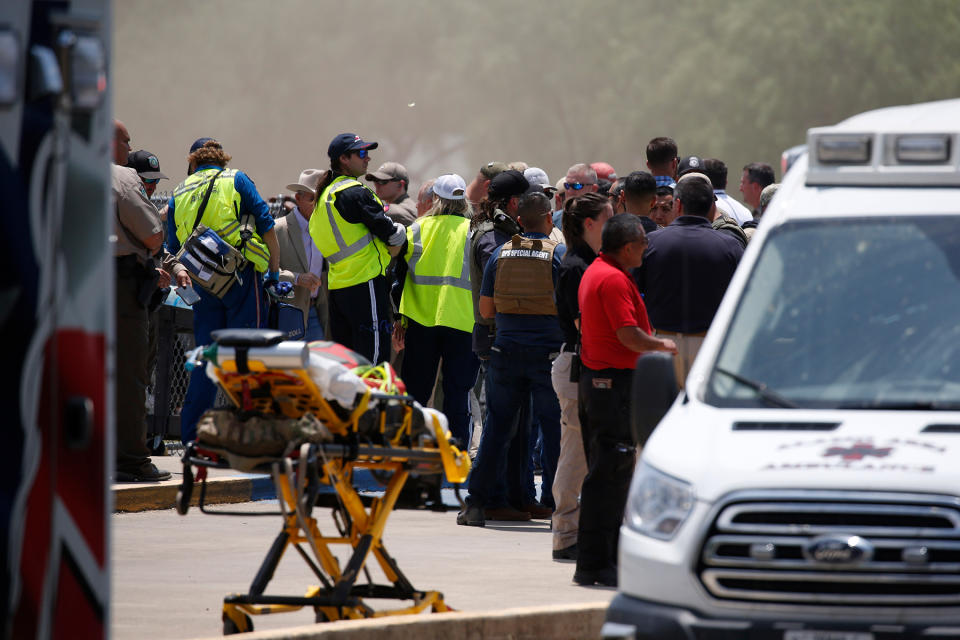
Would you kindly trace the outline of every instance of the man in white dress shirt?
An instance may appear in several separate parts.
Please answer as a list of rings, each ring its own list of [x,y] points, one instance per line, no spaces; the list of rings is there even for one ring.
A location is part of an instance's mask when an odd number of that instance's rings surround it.
[[[715,158],[708,158],[703,161],[703,167],[701,171],[708,176],[714,188],[717,208],[732,218],[740,225],[753,219],[752,211],[735,199],[729,196],[726,192],[728,169],[724,162]]]
[[[329,334],[326,279],[324,271],[324,258],[309,235],[309,220],[316,204],[316,187],[324,172],[316,169],[307,169],[301,172],[298,183],[287,184],[287,189],[294,192],[295,208],[287,215],[276,220],[275,226],[280,248],[280,280],[294,283],[294,304],[303,311],[305,324],[305,341],[320,340]]]

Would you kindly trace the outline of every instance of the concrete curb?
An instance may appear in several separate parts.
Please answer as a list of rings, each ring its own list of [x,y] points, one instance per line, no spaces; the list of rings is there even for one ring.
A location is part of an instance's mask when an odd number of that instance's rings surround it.
[[[364,620],[332,622],[291,628],[242,634],[243,640],[359,640],[380,637],[396,640],[475,640],[479,639],[528,640],[550,639],[561,640],[595,640],[599,638],[608,603],[599,602],[581,604],[518,608],[490,612],[456,612],[410,616],[397,616]],[[256,626],[256,615],[252,618]]]
[[[223,478],[208,478],[206,482],[205,504],[225,504],[246,502],[276,497],[270,476],[249,475]],[[175,508],[176,495],[180,487],[180,482],[167,482],[149,485],[118,485],[113,486],[114,512],[139,512],[151,510]],[[191,505],[197,506],[200,491],[200,482],[194,484]]]

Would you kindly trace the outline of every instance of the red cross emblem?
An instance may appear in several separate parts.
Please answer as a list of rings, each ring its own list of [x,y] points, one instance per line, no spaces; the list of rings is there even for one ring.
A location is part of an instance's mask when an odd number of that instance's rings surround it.
[[[888,456],[892,450],[892,447],[877,448],[872,443],[866,442],[857,442],[849,447],[830,447],[823,455],[824,457],[839,456],[844,460],[858,461],[867,456],[884,457]]]

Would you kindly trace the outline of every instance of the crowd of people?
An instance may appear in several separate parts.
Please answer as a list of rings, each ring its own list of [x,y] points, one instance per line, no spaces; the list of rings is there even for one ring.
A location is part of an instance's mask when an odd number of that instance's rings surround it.
[[[193,330],[200,345],[218,328],[265,327],[270,301],[286,300],[302,311],[304,340],[333,339],[375,363],[390,361],[398,368],[409,394],[422,404],[438,402],[461,446],[478,443],[464,508],[457,516],[457,524],[482,527],[489,520],[551,519],[554,561],[576,561],[575,583],[616,585],[617,538],[638,448],[629,425],[632,373],[638,356],[654,350],[672,354],[677,384],[682,388],[686,375],[754,229],[777,187],[770,165],[750,163],[740,173],[744,205],[726,193],[728,167],[719,158],[681,157],[672,138],[656,137],[646,146],[646,167],[620,177],[607,162],[576,163],[554,184],[542,169],[522,162],[483,164],[469,182],[455,173],[440,175],[412,191],[406,167],[389,161],[370,172],[371,153],[379,146],[349,132],[336,136],[328,146],[329,167],[303,169],[276,207],[277,219],[246,173],[228,167],[231,158],[216,139],[199,138],[188,149],[189,174],[159,212],[147,198],[163,175],[155,155],[143,150],[130,153],[130,135],[117,121],[113,181],[117,210],[117,339],[126,369],[118,374],[117,480],[159,480],[166,476],[151,463],[145,444],[144,394],[151,355],[153,292],[173,282],[185,289],[197,284]],[[180,420],[183,441],[195,438],[197,419],[214,404],[214,386],[200,370],[193,371]],[[191,247],[204,242],[236,261],[223,275],[192,258]],[[484,415],[474,416],[475,398],[483,398]],[[543,470],[538,496],[534,470]]]

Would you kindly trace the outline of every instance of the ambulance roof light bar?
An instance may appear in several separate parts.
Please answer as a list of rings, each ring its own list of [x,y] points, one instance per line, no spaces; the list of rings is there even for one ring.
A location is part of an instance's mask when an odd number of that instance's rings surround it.
[[[895,131],[873,132],[842,130],[832,127],[822,127],[808,130],[809,165],[806,180],[807,185],[864,186],[960,186],[960,132],[901,132]]]

